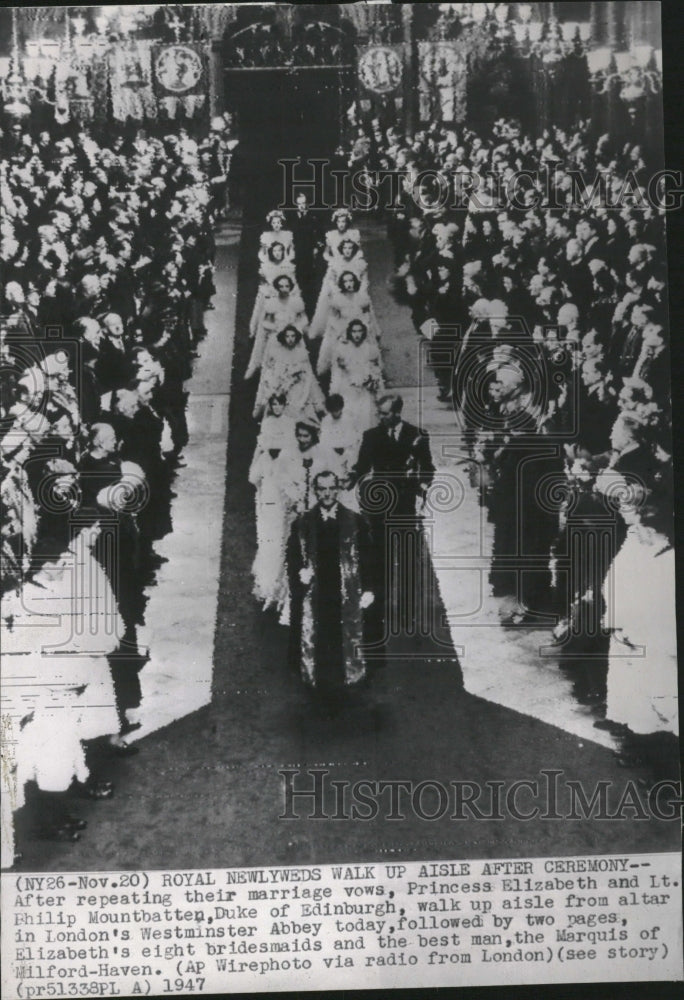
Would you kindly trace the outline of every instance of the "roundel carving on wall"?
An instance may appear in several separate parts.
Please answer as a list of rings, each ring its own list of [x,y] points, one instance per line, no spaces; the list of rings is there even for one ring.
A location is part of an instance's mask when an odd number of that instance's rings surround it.
[[[402,63],[400,57],[394,49],[386,46],[373,46],[365,51],[360,58],[358,68],[358,73],[361,83],[370,91],[381,94],[395,91],[400,84],[402,77]]]

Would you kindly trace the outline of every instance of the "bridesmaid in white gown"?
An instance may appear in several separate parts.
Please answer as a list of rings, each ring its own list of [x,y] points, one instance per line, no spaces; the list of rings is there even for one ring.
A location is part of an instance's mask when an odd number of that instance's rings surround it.
[[[344,238],[339,245],[339,250],[329,262],[328,266],[311,323],[312,336],[320,336],[324,333],[331,299],[338,289],[340,279],[344,273],[352,273],[358,279],[360,290],[368,294],[368,266],[358,243],[350,238]]]
[[[268,250],[274,242],[282,242],[284,249],[284,259],[288,262],[294,262],[294,245],[292,231],[285,229],[285,217],[282,211],[276,209],[267,214],[266,220],[271,228],[263,232],[260,238],[260,246],[258,254],[261,263],[265,263],[268,258]]]
[[[350,321],[358,318],[366,328],[368,341],[377,347],[379,338],[379,329],[368,291],[362,287],[358,277],[352,271],[343,271],[339,278],[336,289],[328,296],[326,309],[323,317],[324,321],[323,337],[319,351],[317,370],[319,375],[326,373],[330,368],[333,356],[337,343],[345,338]],[[310,333],[312,337],[320,336],[320,332],[317,328]]]
[[[285,245],[279,241],[274,241],[269,246],[266,255],[266,259],[260,263],[259,271],[260,283],[249,325],[250,337],[254,338],[261,322],[263,317],[265,303],[268,297],[275,294],[275,282],[278,277],[285,275],[291,279],[294,284],[294,292],[300,294],[296,283],[295,264],[285,259]]]
[[[328,270],[331,279],[329,288],[334,288],[341,274],[346,271],[350,271],[356,275],[360,282],[363,289],[368,291],[368,264],[361,250],[360,245],[350,238],[344,238],[339,245],[339,252],[335,259],[330,263]]]
[[[344,207],[335,211],[332,217],[335,227],[326,233],[323,255],[328,264],[335,261],[339,255],[341,243],[345,240],[351,240],[360,246],[361,242],[359,230],[352,226],[352,216],[350,211]]]
[[[330,391],[343,397],[351,415],[352,422],[359,432],[363,433],[377,423],[376,410],[376,400],[379,392],[385,390],[379,350],[376,344],[369,341],[367,328],[361,320],[355,319],[348,324],[346,337],[336,344],[332,354]]]
[[[254,408],[254,417],[260,419],[269,399],[275,395],[283,395],[287,398],[286,413],[296,419],[315,419],[324,412],[325,404],[323,394],[312,368],[308,352],[301,333],[294,325],[288,325],[270,340],[266,348]]]
[[[343,270],[352,270],[363,282],[367,277],[367,267],[362,250],[359,230],[352,227],[352,217],[349,210],[342,208],[333,213],[334,228],[326,233],[323,257],[328,267],[323,280],[312,320],[312,328],[321,331],[315,335],[320,336],[325,326],[325,315],[329,297],[335,290],[336,285]],[[343,267],[346,260],[350,267]]]
[[[294,279],[286,274],[282,274],[274,279],[273,284],[274,291],[265,294],[261,316],[255,328],[254,343],[245,379],[251,378],[260,368],[270,342],[275,335],[289,326],[294,326],[302,335],[308,331],[308,322],[302,298],[296,289]]]

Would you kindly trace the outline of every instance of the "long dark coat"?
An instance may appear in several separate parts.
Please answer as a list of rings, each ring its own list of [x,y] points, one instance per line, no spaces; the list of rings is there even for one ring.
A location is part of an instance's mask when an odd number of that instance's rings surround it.
[[[362,593],[370,589],[370,543],[367,523],[364,518],[340,504],[337,508],[336,522],[323,522],[319,505],[298,518],[293,525],[287,546],[287,562],[291,599],[291,624],[303,680],[313,688],[353,686],[364,678],[366,669],[363,653],[363,611],[359,603]],[[310,584],[302,584],[299,571],[308,567],[314,570]]]

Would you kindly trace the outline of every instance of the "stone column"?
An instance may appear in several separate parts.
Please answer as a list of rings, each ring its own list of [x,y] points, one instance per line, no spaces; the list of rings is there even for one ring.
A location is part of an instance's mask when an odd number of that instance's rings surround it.
[[[199,11],[208,40],[209,84],[209,98],[210,112],[212,116],[222,114],[225,110],[224,73],[223,60],[223,36],[228,24],[235,19],[236,13],[233,5],[227,4],[206,4],[200,6]]]
[[[221,115],[225,110],[224,75],[222,45],[221,39],[211,39],[208,55],[209,61],[209,99],[211,116]]]
[[[625,4],[618,2],[612,2],[606,5],[608,8],[608,43],[614,51],[622,51],[626,48],[627,42],[625,22]]]
[[[593,48],[599,48],[605,46],[608,41],[608,5],[606,0],[600,0],[591,3],[590,16],[591,35],[590,44]]]
[[[417,61],[413,35],[413,10],[411,4],[402,4],[403,52],[403,78],[402,87],[404,128],[407,133],[413,133],[417,127],[418,121]]]
[[[628,124],[625,105],[620,96],[620,88],[611,88],[608,100],[608,130],[618,145],[623,144],[628,138],[629,125]],[[628,42],[625,19],[626,5],[622,3],[610,3],[608,6],[609,10],[608,29],[608,42],[613,52],[624,52],[628,46]]]

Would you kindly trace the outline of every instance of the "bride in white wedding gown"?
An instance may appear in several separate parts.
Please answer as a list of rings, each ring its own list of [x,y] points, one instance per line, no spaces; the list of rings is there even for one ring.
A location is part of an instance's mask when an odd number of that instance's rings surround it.
[[[286,398],[284,394],[273,394],[269,400],[267,411],[263,418],[254,455],[249,472],[249,482],[256,488],[255,500],[257,551],[252,567],[254,596],[261,602],[264,609],[278,605],[284,597],[281,567],[285,549],[285,513],[279,475],[280,466],[278,460],[283,452],[291,452],[296,444],[294,419],[285,412]]]

